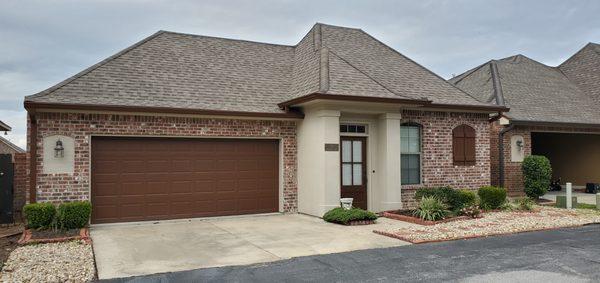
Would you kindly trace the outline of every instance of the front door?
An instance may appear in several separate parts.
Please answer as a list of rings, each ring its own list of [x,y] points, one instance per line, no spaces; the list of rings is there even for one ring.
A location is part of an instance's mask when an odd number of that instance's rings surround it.
[[[366,137],[346,137],[341,137],[341,198],[353,198],[353,206],[367,210],[367,182],[366,173],[367,169],[366,156]]]

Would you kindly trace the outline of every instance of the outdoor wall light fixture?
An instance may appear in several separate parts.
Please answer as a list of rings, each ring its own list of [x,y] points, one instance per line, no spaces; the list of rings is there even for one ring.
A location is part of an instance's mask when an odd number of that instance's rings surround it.
[[[56,141],[56,144],[54,148],[54,153],[55,158],[63,158],[64,156],[64,149],[62,141],[60,139]]]
[[[522,151],[524,146],[523,141],[521,140],[517,140],[516,143],[517,146],[519,151]]]

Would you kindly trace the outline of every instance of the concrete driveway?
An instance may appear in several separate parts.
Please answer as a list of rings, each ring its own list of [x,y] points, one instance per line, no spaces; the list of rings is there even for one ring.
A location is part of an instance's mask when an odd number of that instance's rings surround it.
[[[99,279],[115,278],[195,269],[200,268],[250,264],[288,259],[293,257],[343,252],[357,250],[408,245],[409,243],[372,233],[373,229],[387,229],[410,224],[381,217],[376,225],[358,226],[345,226],[327,223],[318,218],[299,214],[271,215],[156,222],[132,224],[98,225],[92,227],[91,232]]]
[[[583,203],[596,205],[596,195],[594,194],[590,194],[578,192],[574,192],[573,191],[572,196],[576,196],[577,198],[578,203]],[[564,189],[561,191],[550,191],[545,194],[542,198],[554,201],[556,201],[556,196],[566,196],[566,192]]]

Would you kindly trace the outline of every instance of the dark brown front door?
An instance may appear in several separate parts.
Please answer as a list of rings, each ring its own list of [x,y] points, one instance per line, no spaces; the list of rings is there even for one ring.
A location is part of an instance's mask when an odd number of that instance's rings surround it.
[[[91,186],[93,210],[92,223],[122,222],[261,213],[278,211],[279,180],[278,141],[272,140],[216,139],[133,138],[94,137],[92,141],[92,182]]]
[[[341,198],[353,198],[353,206],[367,210],[367,180],[366,175],[367,171],[366,154],[366,137],[341,137]]]

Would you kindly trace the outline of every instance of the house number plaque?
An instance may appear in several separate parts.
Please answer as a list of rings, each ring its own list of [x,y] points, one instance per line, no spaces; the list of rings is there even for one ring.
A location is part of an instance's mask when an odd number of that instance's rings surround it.
[[[339,144],[331,143],[326,143],[325,146],[325,151],[339,151]]]

